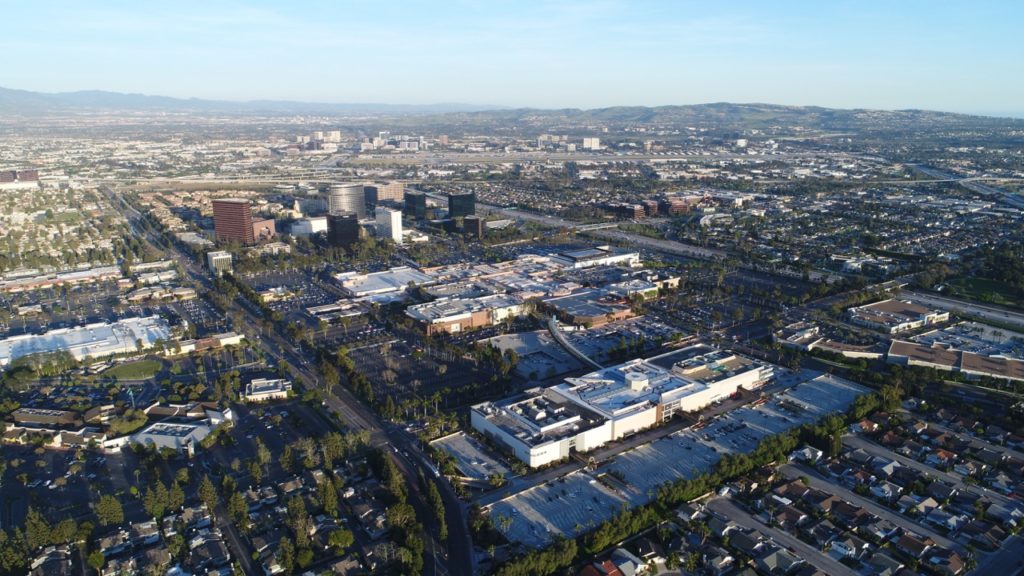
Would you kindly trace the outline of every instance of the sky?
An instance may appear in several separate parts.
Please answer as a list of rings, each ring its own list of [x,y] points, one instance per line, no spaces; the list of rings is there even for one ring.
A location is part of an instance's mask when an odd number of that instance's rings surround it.
[[[545,2],[489,0],[217,1],[0,0],[0,87],[50,92],[94,89],[168,96],[234,100],[279,99],[311,102],[421,104],[454,102],[518,107],[571,108],[723,102],[753,102],[845,108],[920,109],[1024,117],[1024,46],[1021,42],[1024,1],[815,0],[809,1],[566,0]]]

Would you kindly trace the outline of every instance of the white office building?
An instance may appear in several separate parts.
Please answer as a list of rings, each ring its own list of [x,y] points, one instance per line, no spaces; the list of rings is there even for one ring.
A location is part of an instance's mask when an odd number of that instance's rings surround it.
[[[379,207],[375,208],[376,228],[378,237],[391,239],[397,244],[402,244],[402,214],[400,210],[383,207]]]

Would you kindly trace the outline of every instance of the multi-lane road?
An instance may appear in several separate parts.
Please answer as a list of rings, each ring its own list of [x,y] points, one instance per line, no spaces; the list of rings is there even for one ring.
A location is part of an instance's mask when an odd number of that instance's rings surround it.
[[[420,449],[419,441],[399,427],[382,424],[375,414],[345,388],[338,386],[334,390],[322,391],[325,408],[339,417],[348,428],[367,431],[370,435],[370,444],[376,447],[391,447],[387,452],[395,461],[410,487],[418,487],[421,477],[436,484],[444,502],[448,532],[448,542],[439,542],[432,511],[418,489],[410,490],[410,502],[427,528],[423,534],[426,552],[430,557],[424,559],[424,574],[428,576],[472,576],[475,572],[475,559],[464,506],[446,479],[435,475],[433,467]],[[310,388],[318,387],[319,378],[312,370],[313,361],[312,354],[299,349],[275,331],[267,333],[256,329],[262,323],[253,310],[239,301],[240,294],[232,304],[232,313],[238,313],[246,320],[240,330],[276,362],[286,361],[303,384]],[[142,214],[106,184],[100,186],[114,205],[122,207],[134,232],[152,245],[162,244],[154,232],[143,220]],[[173,257],[184,266],[188,276],[195,284],[208,290],[212,288],[212,280],[206,270],[172,244]],[[238,556],[248,554],[244,549],[232,550]],[[231,542],[234,548],[242,548],[237,539]]]

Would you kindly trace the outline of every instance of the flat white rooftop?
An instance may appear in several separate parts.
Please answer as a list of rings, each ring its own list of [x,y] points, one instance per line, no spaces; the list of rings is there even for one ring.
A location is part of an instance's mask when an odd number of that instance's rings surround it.
[[[17,359],[31,354],[66,351],[77,360],[102,357],[107,355],[134,351],[138,349],[137,343],[141,342],[143,350],[153,346],[158,339],[168,340],[171,336],[170,329],[166,321],[157,316],[142,318],[128,318],[112,323],[96,323],[78,327],[53,330],[41,335],[26,334],[0,340],[0,366],[4,366]]]

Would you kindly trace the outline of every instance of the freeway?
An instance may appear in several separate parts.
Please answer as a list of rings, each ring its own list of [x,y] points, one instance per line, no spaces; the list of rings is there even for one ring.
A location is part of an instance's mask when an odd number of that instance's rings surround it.
[[[1020,195],[982,183],[983,178],[962,178],[931,167],[920,165],[913,165],[913,168],[927,175],[937,179],[943,179],[957,183],[961,186],[971,191],[985,196],[996,197],[1012,207],[1019,209],[1024,209],[1024,196]]]
[[[1008,324],[1019,327],[1024,329],[1024,314],[1003,308],[985,304],[981,304],[928,293],[913,291],[905,291],[900,295],[921,304],[976,317],[1001,324]]]
[[[451,553],[446,552],[444,543],[438,542],[436,530],[423,534],[427,552],[432,556],[424,561],[424,575],[429,576],[439,575],[472,576],[475,572],[475,557],[463,505],[446,479],[436,477],[428,460],[421,452],[418,440],[400,429],[383,426],[375,414],[345,388],[338,385],[334,390],[322,390],[325,406],[351,428],[369,432],[371,446],[382,447],[389,444],[404,455],[410,455],[404,460],[396,458],[408,486],[417,486],[420,475],[437,485],[446,509]],[[298,349],[276,331],[263,333],[259,316],[239,294],[232,303],[233,308],[228,314],[240,314],[245,320],[238,328],[252,341],[257,342],[267,355],[277,362],[287,361],[299,384],[309,389],[318,386],[319,378],[311,369],[311,354]],[[100,189],[114,204],[122,206],[134,232],[155,247],[165,245],[148,224],[138,210],[106,184],[101,184]],[[172,242],[168,248],[175,260],[181,262],[190,280],[208,290],[212,289],[212,281],[207,271],[197,264],[190,255],[184,253]],[[419,491],[410,490],[410,502],[426,526],[432,525],[432,513]],[[238,539],[230,539],[235,557],[245,556],[247,550]]]

